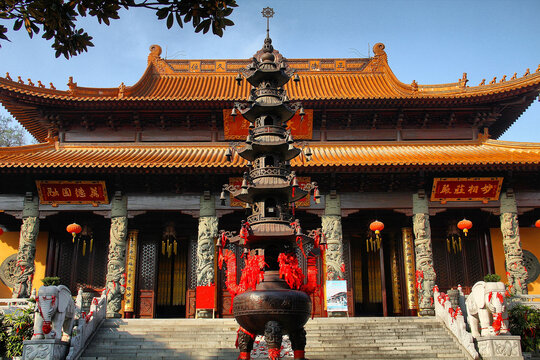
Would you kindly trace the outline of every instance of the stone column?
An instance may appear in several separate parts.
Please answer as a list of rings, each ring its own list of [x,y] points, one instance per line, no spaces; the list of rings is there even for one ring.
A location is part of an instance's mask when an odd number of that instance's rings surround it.
[[[128,237],[127,264],[126,285],[125,287],[126,291],[125,296],[124,313],[126,318],[132,318],[134,310],[136,273],[137,263],[137,256],[138,238],[139,230],[132,230],[128,232]]]
[[[415,269],[416,271],[414,255],[413,235],[412,228],[402,228],[402,237],[403,253],[404,265],[405,283],[407,294],[407,309],[408,315],[416,316],[418,305],[418,299],[415,284]]]
[[[433,288],[435,284],[436,276],[433,266],[433,259],[431,239],[431,232],[429,218],[428,201],[424,194],[413,194],[413,229],[415,237],[416,271],[416,287],[418,292],[419,304],[419,314],[425,316],[432,316],[435,314],[433,300]]]
[[[339,194],[332,197],[326,194],[325,199],[325,212],[322,218],[322,232],[324,233],[327,243],[328,248],[326,252],[326,280],[336,280],[345,279],[344,269],[343,250],[342,228],[341,221],[341,208]]]
[[[216,215],[215,204],[215,200],[213,196],[208,197],[203,195],[200,200],[200,213],[198,229],[197,260],[197,286],[208,286],[213,284],[215,276],[214,263],[214,256],[215,252],[214,247],[216,239],[218,235],[218,219]],[[197,317],[205,318],[212,317],[212,313],[206,309],[197,309]]]
[[[126,247],[127,227],[128,223],[127,214],[127,197],[118,192],[114,196],[111,205],[111,220],[109,250],[106,280],[107,308],[107,318],[118,318],[122,316],[120,314],[122,297],[125,292],[125,267]]]
[[[512,191],[507,191],[506,193],[502,193],[500,197],[500,216],[501,230],[503,238],[503,243],[505,255],[505,262],[509,286],[511,293],[519,295],[528,293],[526,281],[527,277],[527,271],[523,262],[523,254],[520,240],[516,201]]]
[[[22,215],[22,223],[20,232],[19,245],[14,279],[15,283],[12,296],[14,298],[27,298],[30,296],[35,268],[34,262],[35,260],[36,240],[39,232],[39,199],[31,194],[33,193],[27,193],[24,200]]]

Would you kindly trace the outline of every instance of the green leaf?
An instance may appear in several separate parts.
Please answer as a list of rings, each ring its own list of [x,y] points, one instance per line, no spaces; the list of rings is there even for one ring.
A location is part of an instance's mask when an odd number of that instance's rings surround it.
[[[226,18],[221,19],[223,20],[224,27],[229,26],[233,26],[234,24],[235,23],[231,20]]]
[[[181,29],[182,27],[183,29],[183,24],[180,14],[176,13],[175,15],[176,19],[177,22]]]
[[[169,13],[169,9],[167,6],[166,8],[162,8],[158,10],[157,10],[156,14],[159,20],[165,19],[168,15]]]
[[[16,31],[17,31],[21,28],[23,23],[22,19],[17,19],[14,24],[13,30]]]

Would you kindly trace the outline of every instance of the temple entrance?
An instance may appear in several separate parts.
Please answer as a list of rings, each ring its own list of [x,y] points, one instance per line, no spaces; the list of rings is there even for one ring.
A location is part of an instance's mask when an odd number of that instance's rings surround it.
[[[192,244],[197,235],[197,220],[190,216],[174,213],[159,213],[155,212],[137,216],[134,222],[139,229],[138,259],[136,303],[138,303],[136,316],[140,318],[186,318],[187,293],[190,288],[193,274],[191,257],[194,257]]]
[[[178,318],[185,317],[186,313],[186,298],[187,276],[187,239],[167,239],[162,239],[158,247],[160,251],[158,258],[158,273],[156,301],[157,306],[156,311],[156,317],[165,318]]]
[[[394,212],[381,210],[375,215],[371,212],[358,212],[342,219],[346,268],[348,269],[348,288],[351,293],[348,300],[352,303],[349,307],[355,316],[384,316],[399,315],[403,313],[403,290],[401,284],[403,275],[400,271],[402,258],[401,243],[401,227],[409,225],[406,216]],[[378,239],[369,228],[369,224],[376,219],[384,222],[385,226]]]

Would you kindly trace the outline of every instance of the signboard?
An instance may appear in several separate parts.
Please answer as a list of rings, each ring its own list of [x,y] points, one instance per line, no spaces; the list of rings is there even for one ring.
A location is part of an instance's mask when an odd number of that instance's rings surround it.
[[[229,179],[229,185],[234,186],[236,190],[240,190],[243,178],[241,177],[233,177]],[[310,198],[309,193],[307,196],[300,200],[295,203],[295,207],[310,207]],[[298,184],[301,189],[304,189],[307,184],[311,183],[311,177],[297,177]],[[244,207],[245,203],[235,198],[230,193],[230,206],[235,207]]]
[[[491,178],[435,178],[433,184],[431,196],[431,201],[439,201],[443,204],[449,201],[481,201],[485,203],[489,201],[498,200],[503,180],[503,177],[495,177]]]
[[[249,122],[240,115],[233,117],[231,115],[232,109],[223,109],[224,132],[225,140],[245,140],[248,134],[249,126]],[[298,113],[298,112],[289,120],[287,129],[290,129],[294,139],[297,140],[307,140],[312,139],[313,127],[313,109],[306,109],[303,121]]]
[[[348,312],[347,297],[347,284],[346,280],[330,280],[326,282],[326,293],[327,311],[330,312]]]
[[[59,204],[91,204],[95,206],[99,204],[109,204],[106,188],[105,181],[69,181],[47,180],[37,180],[36,183],[41,204],[49,204],[56,206]]]

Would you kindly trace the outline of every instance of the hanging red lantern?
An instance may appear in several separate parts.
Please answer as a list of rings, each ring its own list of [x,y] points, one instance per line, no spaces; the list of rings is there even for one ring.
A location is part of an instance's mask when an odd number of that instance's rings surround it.
[[[473,224],[472,221],[468,220],[464,218],[464,219],[460,221],[457,225],[457,227],[465,233],[465,236],[467,236],[468,230],[472,228]]]
[[[374,220],[370,225],[370,229],[376,233],[374,234],[380,234],[380,231],[384,229],[384,224],[381,222],[377,220]]]
[[[74,243],[76,235],[80,233],[82,231],[82,227],[79,224],[73,223],[66,227],[66,231],[72,234]]]
[[[538,219],[535,223],[535,227],[538,228],[540,228],[540,219]],[[1,232],[0,234],[1,236]]]

